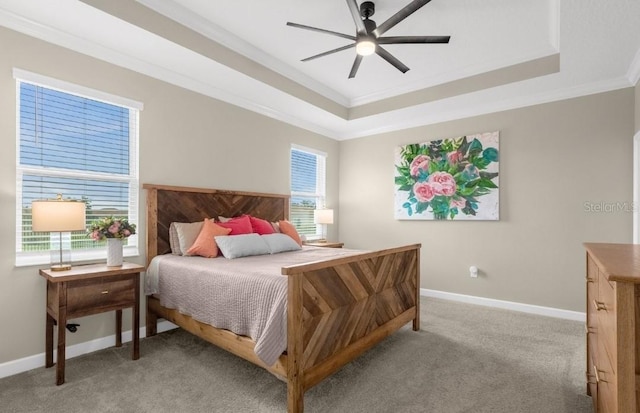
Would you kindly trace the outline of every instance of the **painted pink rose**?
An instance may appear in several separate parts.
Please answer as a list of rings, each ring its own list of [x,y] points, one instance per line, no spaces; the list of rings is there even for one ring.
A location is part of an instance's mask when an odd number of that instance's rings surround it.
[[[411,176],[418,176],[421,169],[425,174],[428,170],[430,162],[430,158],[425,155],[417,155],[412,161],[410,165],[410,172]]]
[[[417,200],[421,202],[428,202],[432,200],[436,194],[431,184],[427,182],[419,182],[413,185],[413,191]]]
[[[100,239],[100,235],[99,231],[96,230],[91,233],[91,238],[95,241],[99,241]]]
[[[454,165],[458,163],[462,158],[462,153],[458,151],[452,151],[454,152],[450,152],[447,154],[447,158],[450,165]]]
[[[451,174],[444,172],[438,171],[440,172],[435,172],[429,176],[428,183],[430,183],[434,189],[436,195],[453,196],[456,191],[456,185],[455,180]]]
[[[125,237],[129,237],[131,234],[130,230],[126,229],[124,229],[123,232],[123,236]]]

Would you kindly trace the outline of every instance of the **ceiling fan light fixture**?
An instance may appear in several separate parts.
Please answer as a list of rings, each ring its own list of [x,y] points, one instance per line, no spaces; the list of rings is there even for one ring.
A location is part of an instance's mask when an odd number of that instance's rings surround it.
[[[370,55],[374,53],[376,49],[376,44],[372,41],[368,39],[364,39],[359,41],[358,41],[356,45],[356,50],[357,54],[362,56],[366,56]]]

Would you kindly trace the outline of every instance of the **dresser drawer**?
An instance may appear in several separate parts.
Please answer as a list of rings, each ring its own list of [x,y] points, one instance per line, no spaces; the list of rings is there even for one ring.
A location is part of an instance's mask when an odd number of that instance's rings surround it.
[[[70,283],[67,290],[67,317],[76,317],[98,313],[113,309],[124,308],[132,306],[136,304],[135,289],[135,279],[132,277],[125,277],[118,279],[111,277],[107,279],[101,279],[86,280]]]
[[[616,340],[617,332],[615,290],[614,284],[610,283],[603,274],[598,281],[598,299],[593,303],[593,307],[597,309],[597,317],[599,336],[599,341],[601,344],[600,352],[606,353],[609,362],[613,367],[614,372],[617,365],[617,356],[616,352],[617,346]]]

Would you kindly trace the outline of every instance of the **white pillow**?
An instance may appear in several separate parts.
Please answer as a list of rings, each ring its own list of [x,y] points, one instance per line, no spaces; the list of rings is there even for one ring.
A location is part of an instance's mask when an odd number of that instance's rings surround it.
[[[272,233],[274,234],[261,235],[262,239],[266,242],[269,248],[271,254],[281,253],[282,252],[300,250],[301,246],[289,236],[285,234],[279,233]]]
[[[248,256],[270,254],[270,250],[268,244],[263,240],[261,236],[255,233],[250,234],[244,234],[228,236],[216,236],[214,237],[219,249],[226,258],[230,259]]]
[[[190,223],[174,223],[175,228],[178,236],[178,240],[180,252],[184,255],[188,255],[186,253],[193,244],[197,238],[203,226],[203,221],[198,222]]]

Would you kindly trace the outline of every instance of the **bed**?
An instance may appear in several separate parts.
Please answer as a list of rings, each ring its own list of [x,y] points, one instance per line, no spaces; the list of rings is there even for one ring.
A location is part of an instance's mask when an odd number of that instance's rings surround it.
[[[162,306],[159,299],[152,295],[147,296],[146,323],[147,337],[156,335],[158,318],[166,319],[195,335],[267,370],[287,382],[287,408],[289,413],[304,412],[303,393],[411,321],[413,330],[419,331],[419,293],[420,243],[393,248],[324,260],[281,267],[281,274],[287,277],[286,322],[286,350],[273,365],[266,365],[254,352],[256,344],[251,338],[206,324],[176,310]],[[169,227],[172,222],[193,222],[220,216],[230,217],[248,214],[270,221],[288,220],[289,196],[285,195],[145,184],[147,210],[147,238],[146,243],[147,265],[155,256],[170,253]]]

